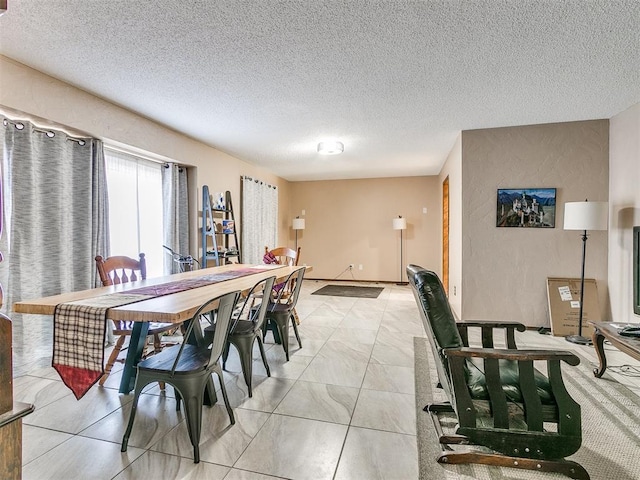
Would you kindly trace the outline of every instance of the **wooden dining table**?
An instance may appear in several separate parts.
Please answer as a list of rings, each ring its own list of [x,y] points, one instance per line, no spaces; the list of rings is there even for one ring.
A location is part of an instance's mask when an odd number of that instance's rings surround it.
[[[192,280],[240,270],[244,270],[243,275],[190,289],[110,308],[107,313],[108,319],[135,322],[133,328],[119,390],[121,393],[128,394],[135,386],[136,367],[142,356],[147,334],[149,322],[156,322],[180,324],[192,318],[198,308],[208,300],[235,291],[248,291],[255,283],[275,275],[277,281],[281,281],[293,272],[302,268],[311,269],[307,266],[261,265],[231,264],[223,266],[214,267],[106,287],[102,287],[17,302],[13,306],[15,312],[32,314],[53,315],[57,305],[81,300],[89,305],[94,298],[98,304],[99,298],[113,293],[130,291],[153,286],[162,287],[176,282]],[[245,273],[249,269],[254,269],[255,273]],[[215,392],[209,392],[213,397],[215,402]]]

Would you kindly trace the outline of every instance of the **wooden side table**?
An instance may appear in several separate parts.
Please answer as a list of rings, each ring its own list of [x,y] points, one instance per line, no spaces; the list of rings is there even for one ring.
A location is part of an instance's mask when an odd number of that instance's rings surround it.
[[[626,326],[631,325],[636,326],[640,326],[640,324],[626,324],[588,321],[595,328],[592,337],[593,342],[600,364],[593,372],[596,377],[600,378],[605,372],[607,365],[603,343],[605,339],[621,351],[635,359],[640,360],[640,337],[632,337],[620,335],[619,331]]]

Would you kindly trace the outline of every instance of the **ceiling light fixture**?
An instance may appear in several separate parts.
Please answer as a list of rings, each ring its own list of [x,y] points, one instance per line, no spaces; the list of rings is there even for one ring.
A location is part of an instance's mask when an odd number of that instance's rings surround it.
[[[334,155],[343,153],[344,147],[343,143],[338,141],[326,141],[324,142],[320,142],[317,149],[319,154],[326,155]]]

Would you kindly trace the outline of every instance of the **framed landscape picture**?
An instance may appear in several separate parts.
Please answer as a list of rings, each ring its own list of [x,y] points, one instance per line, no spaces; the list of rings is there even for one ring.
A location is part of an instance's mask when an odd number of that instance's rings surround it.
[[[496,227],[502,227],[555,228],[556,200],[556,188],[515,188],[513,189],[498,189],[497,194],[497,206]]]

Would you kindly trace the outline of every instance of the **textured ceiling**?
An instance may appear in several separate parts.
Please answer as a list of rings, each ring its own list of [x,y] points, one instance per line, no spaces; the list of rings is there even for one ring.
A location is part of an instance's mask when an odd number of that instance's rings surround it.
[[[437,174],[460,130],[602,118],[608,118],[640,101],[640,0],[556,0],[341,1],[38,0],[9,0],[7,13],[0,17],[0,53],[90,92],[290,180],[305,180]],[[345,153],[338,156],[319,156],[316,151],[318,141],[335,137],[345,144]]]

